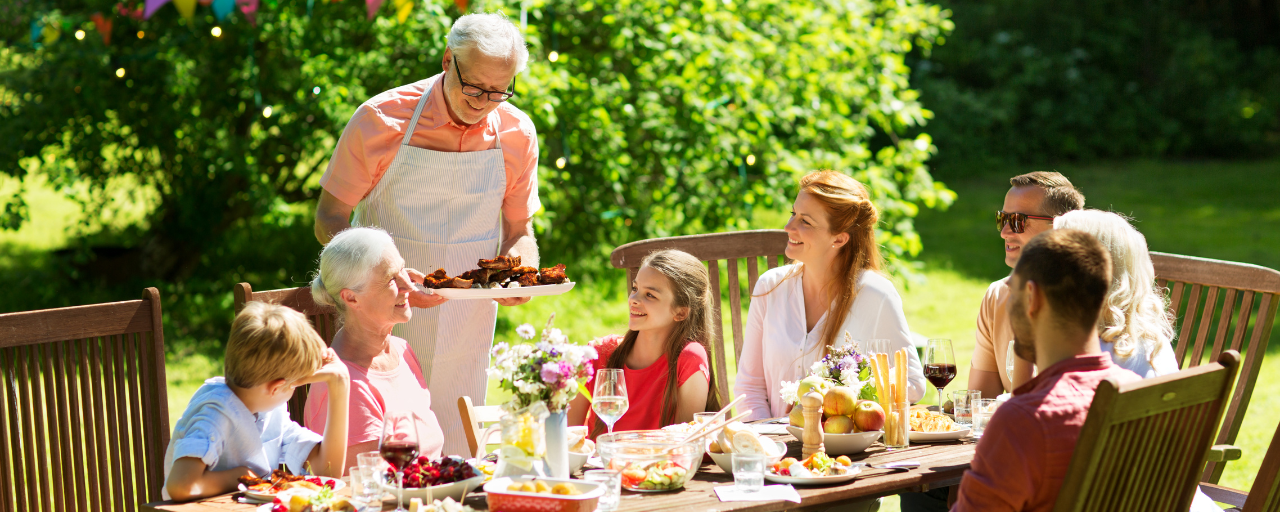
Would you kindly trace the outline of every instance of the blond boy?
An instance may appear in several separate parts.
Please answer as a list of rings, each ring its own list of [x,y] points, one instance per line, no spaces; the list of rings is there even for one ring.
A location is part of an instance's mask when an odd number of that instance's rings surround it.
[[[349,377],[346,366],[324,344],[302,314],[283,306],[251,301],[234,320],[225,358],[224,377],[212,377],[199,388],[174,428],[164,461],[166,479],[163,498],[183,501],[235,491],[238,477],[265,475],[283,462],[294,474],[302,472],[304,462],[309,462],[317,474],[338,477],[344,472],[348,418]],[[291,420],[285,406],[295,387],[323,381],[329,387],[328,426],[322,437]]]

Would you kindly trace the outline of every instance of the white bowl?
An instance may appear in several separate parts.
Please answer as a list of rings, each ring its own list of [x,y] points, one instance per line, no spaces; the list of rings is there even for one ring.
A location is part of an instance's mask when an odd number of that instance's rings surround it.
[[[824,433],[824,443],[825,453],[832,456],[857,454],[863,452],[881,437],[882,431],[878,430],[858,433],[839,434]],[[803,440],[803,429],[788,424],[787,431],[797,439]]]
[[[439,500],[449,497],[461,503],[468,493],[479,488],[484,484],[485,474],[481,473],[474,477],[452,483],[433,486],[429,488],[404,488],[404,498],[406,502],[412,498],[419,498],[426,502],[428,498],[428,489],[430,489],[432,499]],[[384,484],[383,488],[385,492],[393,494],[397,493],[395,484]]]
[[[707,453],[718,466],[726,473],[731,475],[733,474],[732,461],[732,454],[728,453],[713,453],[709,451],[710,439],[704,444],[707,449]],[[776,463],[786,456],[786,444],[779,441],[771,441],[778,445],[779,449],[777,456],[769,457],[767,461],[770,466]]]
[[[569,451],[568,456],[570,467],[570,474],[576,473],[578,471],[584,466],[591,454],[587,453],[581,453]]]

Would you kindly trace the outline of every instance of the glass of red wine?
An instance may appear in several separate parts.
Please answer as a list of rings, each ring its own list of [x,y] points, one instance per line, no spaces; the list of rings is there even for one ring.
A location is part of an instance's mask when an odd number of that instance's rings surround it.
[[[406,512],[403,503],[403,491],[404,469],[418,456],[419,446],[416,421],[413,413],[408,411],[395,411],[387,413],[384,419],[382,434],[380,438],[379,449],[380,455],[395,471],[397,478],[397,505],[396,512]]]
[[[924,375],[935,388],[938,394],[938,404],[941,412],[943,405],[943,388],[956,377],[957,371],[951,339],[929,339],[925,349],[924,366]]]

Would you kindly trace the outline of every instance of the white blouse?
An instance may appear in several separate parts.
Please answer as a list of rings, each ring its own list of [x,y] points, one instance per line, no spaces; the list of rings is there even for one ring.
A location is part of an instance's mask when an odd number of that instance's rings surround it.
[[[739,410],[751,410],[750,420],[785,416],[787,405],[780,398],[781,382],[801,380],[821,354],[821,336],[829,314],[824,314],[811,331],[807,331],[801,275],[783,280],[795,265],[788,265],[767,271],[757,281],[750,304],[743,348],[737,367],[735,395],[747,395]],[[846,330],[855,341],[863,342],[874,339],[890,339],[891,351],[908,348],[908,399],[914,403],[924,396],[926,383],[919,358],[912,344],[900,297],[890,280],[875,272],[862,272],[858,282],[859,289],[853,304],[840,329],[841,338]]]
[[[1144,379],[1174,373],[1179,371],[1178,363],[1171,344],[1168,340],[1163,340],[1160,345],[1153,361],[1149,361],[1145,345],[1140,343],[1136,345],[1132,354],[1127,358],[1121,358],[1115,352],[1114,344],[1101,340],[1100,345],[1102,350],[1111,354],[1113,364],[1132,371]]]

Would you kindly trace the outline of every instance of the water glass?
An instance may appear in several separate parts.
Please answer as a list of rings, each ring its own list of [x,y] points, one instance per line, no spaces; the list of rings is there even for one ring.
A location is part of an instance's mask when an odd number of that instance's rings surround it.
[[[973,437],[978,438],[982,436],[987,424],[999,405],[996,399],[978,399],[972,402],[973,430]]]
[[[732,464],[735,486],[742,492],[757,492],[763,487],[765,466],[768,459],[763,455],[746,455],[735,452],[732,456]]]
[[[981,392],[969,390],[953,390],[950,394],[953,407],[953,413],[955,422],[961,426],[971,426],[973,422],[972,417],[972,410],[971,406],[972,400],[981,398]]]
[[[881,353],[888,354],[892,354],[890,340],[886,339],[872,339],[865,342],[866,349],[866,354],[877,354]]]
[[[706,423],[718,414],[717,412],[698,412],[693,414],[693,422],[700,425]]]
[[[366,489],[371,495],[376,492],[379,499],[382,495],[383,486],[386,482],[386,470],[389,466],[382,458],[379,451],[370,451],[357,454],[357,459],[358,467],[369,472],[370,480],[366,485]]]
[[[599,498],[597,510],[601,512],[610,512],[614,510],[618,507],[620,502],[621,480],[621,472],[609,469],[599,469],[597,470],[588,470],[583,473],[583,480],[593,482],[599,483],[604,486],[604,494]]]
[[[379,468],[373,467],[362,467],[358,466],[350,469],[351,480],[353,488],[352,493],[353,498],[360,501],[367,502],[379,501],[383,495],[383,483],[382,472]]]

